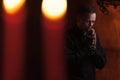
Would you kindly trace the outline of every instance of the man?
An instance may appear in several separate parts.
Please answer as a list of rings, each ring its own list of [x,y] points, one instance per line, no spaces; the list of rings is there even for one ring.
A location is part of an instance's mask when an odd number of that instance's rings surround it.
[[[101,46],[97,34],[96,36],[95,28],[94,30],[93,26],[96,20],[96,13],[94,8],[87,6],[81,6],[77,13],[76,24],[75,26],[67,31],[67,39],[66,44],[67,42],[66,52],[68,72],[68,80],[95,80],[95,72],[96,68],[100,69],[103,68],[106,62],[106,59],[105,54],[102,47]]]

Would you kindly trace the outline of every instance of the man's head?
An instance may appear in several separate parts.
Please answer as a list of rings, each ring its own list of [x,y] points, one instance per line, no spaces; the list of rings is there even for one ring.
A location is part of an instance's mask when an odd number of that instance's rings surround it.
[[[82,6],[78,9],[77,14],[77,25],[79,28],[86,29],[91,29],[93,26],[96,20],[96,13],[94,8],[89,6]]]

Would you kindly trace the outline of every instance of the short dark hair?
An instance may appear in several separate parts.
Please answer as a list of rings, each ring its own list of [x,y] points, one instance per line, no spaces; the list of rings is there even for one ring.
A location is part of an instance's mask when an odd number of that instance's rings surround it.
[[[83,15],[87,13],[96,13],[95,8],[91,6],[88,6],[84,5],[83,7],[83,5],[79,7],[77,11],[77,15]]]

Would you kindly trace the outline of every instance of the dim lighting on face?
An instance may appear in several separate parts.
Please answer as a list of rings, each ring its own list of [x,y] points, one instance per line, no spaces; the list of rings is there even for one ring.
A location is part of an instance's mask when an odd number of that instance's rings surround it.
[[[41,6],[42,10],[41,8],[43,14],[46,18],[54,20],[59,19],[65,15],[67,8],[67,0],[43,0],[42,4],[42,8]]]
[[[3,3],[5,11],[10,14],[14,14],[15,13],[19,10],[20,10],[20,8],[24,5],[25,1],[26,0],[3,0]]]

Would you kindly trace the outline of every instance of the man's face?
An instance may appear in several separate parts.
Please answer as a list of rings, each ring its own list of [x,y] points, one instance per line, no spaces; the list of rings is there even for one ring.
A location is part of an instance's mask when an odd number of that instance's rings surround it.
[[[91,29],[93,26],[96,20],[96,13],[88,13],[84,14],[84,15],[81,19],[80,16],[77,22],[78,26],[79,27],[85,29]]]

